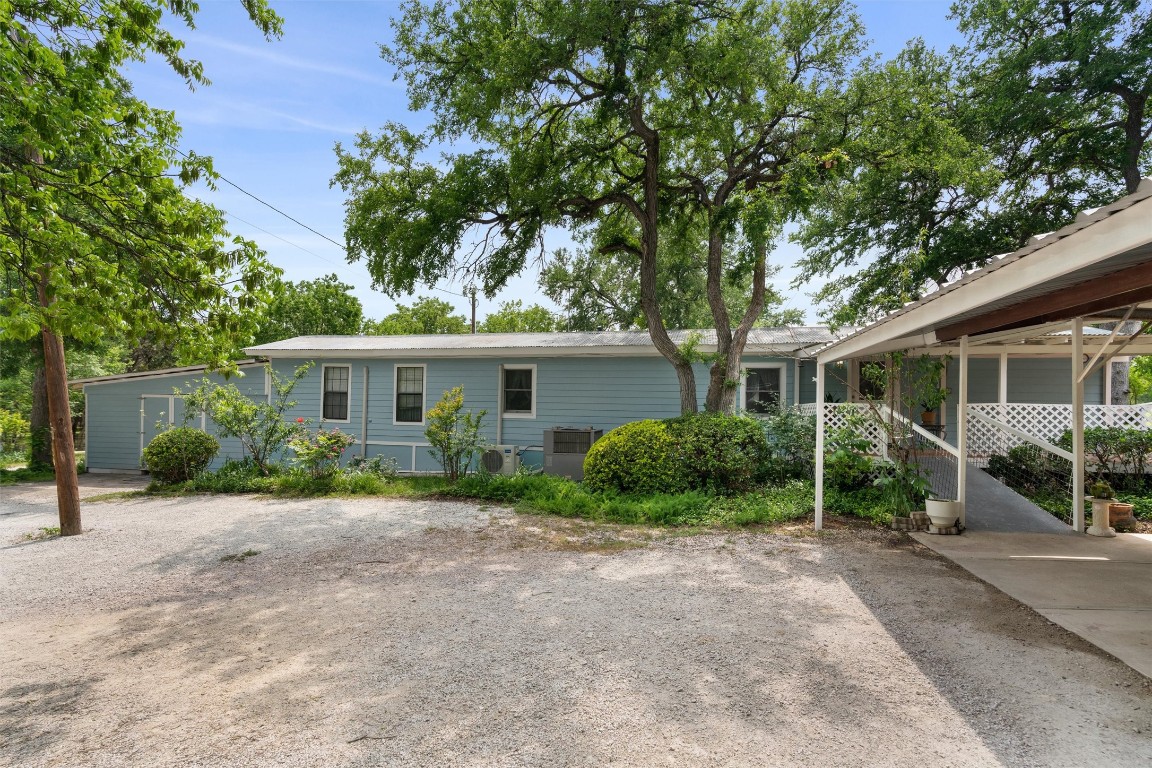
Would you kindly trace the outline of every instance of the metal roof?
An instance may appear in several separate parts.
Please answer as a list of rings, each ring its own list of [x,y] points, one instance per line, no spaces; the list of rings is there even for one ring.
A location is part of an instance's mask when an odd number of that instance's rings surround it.
[[[196,365],[146,371],[141,371],[72,380],[68,382],[69,387],[81,385],[95,384],[143,378],[190,373],[206,372],[210,369],[205,365]],[[259,361],[252,359],[245,359],[233,363],[238,367],[257,365]]]
[[[448,334],[391,336],[303,336],[247,348],[245,352],[252,355],[285,357],[292,353],[376,353],[388,352],[405,353],[441,352],[514,351],[567,355],[595,354],[600,351],[632,352],[657,354],[647,330],[637,331]],[[777,328],[754,328],[749,335],[746,352],[795,352],[809,346],[828,343],[839,337],[824,327],[781,327]],[[685,344],[694,333],[699,337],[699,347],[715,349],[716,335],[714,329],[669,331],[674,343]]]
[[[994,256],[988,264],[965,274],[935,291],[827,345],[820,352],[827,352],[857,337],[876,334],[877,330],[899,318],[922,309],[959,290],[969,293],[990,278],[996,277],[999,271],[1024,259],[1032,261],[1049,257],[1045,250],[1075,234],[1100,223],[1152,197],[1152,178],[1145,178],[1134,193],[1125,196],[1106,206],[1081,212],[1073,222],[1054,232],[1034,236],[1021,248],[1011,253]],[[932,330],[946,323],[950,324],[977,317],[1041,296],[1117,272],[1152,259],[1152,241],[1095,262],[1071,269],[1058,277],[1033,284],[1008,296],[977,303],[965,311],[926,319],[920,326],[921,332]],[[1148,227],[1152,233],[1152,221]]]

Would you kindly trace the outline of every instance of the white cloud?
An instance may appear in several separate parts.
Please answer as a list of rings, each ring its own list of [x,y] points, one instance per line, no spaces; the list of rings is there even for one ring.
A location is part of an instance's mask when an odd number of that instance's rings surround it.
[[[356,69],[278,53],[265,47],[253,47],[209,35],[198,34],[195,39],[195,43],[238,54],[272,64],[276,66],[295,70],[325,74],[386,87],[391,87],[399,85],[391,79]]]

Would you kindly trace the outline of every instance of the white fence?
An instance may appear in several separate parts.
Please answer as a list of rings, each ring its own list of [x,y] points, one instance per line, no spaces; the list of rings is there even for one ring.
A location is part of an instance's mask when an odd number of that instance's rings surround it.
[[[1011,448],[1029,441],[1010,432],[1016,431],[1048,443],[1055,443],[1065,431],[1072,428],[1072,406],[1068,404],[1033,404],[1009,403],[1005,404],[970,404],[968,436],[968,452],[970,457],[977,460],[997,453],[1002,454]],[[1085,428],[1110,427],[1152,429],[1152,404],[1133,405],[1084,405]],[[1009,430],[1002,429],[998,425],[1005,425]]]

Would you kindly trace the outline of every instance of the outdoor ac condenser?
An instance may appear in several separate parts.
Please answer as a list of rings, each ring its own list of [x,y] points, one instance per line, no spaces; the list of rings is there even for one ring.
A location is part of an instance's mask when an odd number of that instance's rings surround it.
[[[486,448],[481,455],[481,464],[486,471],[492,474],[514,475],[519,467],[519,456],[515,445],[498,445]]]
[[[591,427],[582,428],[562,427],[555,427],[544,431],[544,473],[566,477],[575,481],[581,481],[583,477],[583,466],[585,457],[591,447],[603,434],[603,430]]]

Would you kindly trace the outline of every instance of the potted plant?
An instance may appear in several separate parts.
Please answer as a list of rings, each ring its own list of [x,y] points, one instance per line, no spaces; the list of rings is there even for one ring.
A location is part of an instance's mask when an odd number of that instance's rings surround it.
[[[954,526],[959,518],[959,500],[945,499],[930,497],[926,501],[926,511],[933,525],[939,528],[948,528]]]
[[[1107,537],[1115,536],[1115,532],[1110,526],[1110,504],[1117,502],[1113,497],[1114,491],[1110,484],[1098,478],[1088,489],[1091,498],[1092,524],[1088,529],[1087,533],[1098,536]]]

